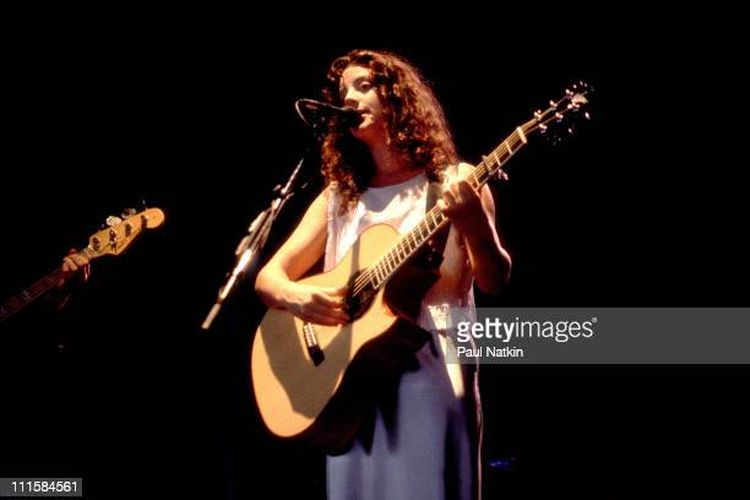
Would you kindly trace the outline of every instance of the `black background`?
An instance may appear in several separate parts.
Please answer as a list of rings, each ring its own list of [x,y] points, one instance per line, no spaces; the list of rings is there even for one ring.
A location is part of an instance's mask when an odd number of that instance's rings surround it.
[[[209,498],[248,498],[303,493],[314,499],[325,496],[323,457],[305,448],[272,441],[258,422],[247,375],[248,348],[262,309],[247,284],[228,302],[210,333],[198,329],[233,263],[232,254],[251,219],[272,200],[271,189],[286,178],[311,139],[292,108],[295,98],[317,97],[329,60],[355,47],[390,49],[410,58],[423,71],[443,103],[461,155],[472,164],[571,82],[584,77],[595,87],[591,123],[560,147],[534,141],[509,164],[510,182],[494,187],[501,235],[515,262],[510,287],[499,297],[479,296],[479,305],[575,307],[747,306],[746,189],[739,128],[732,125],[742,105],[737,33],[729,23],[705,15],[699,19],[615,11],[585,24],[572,16],[550,26],[539,19],[501,31],[483,29],[483,13],[465,13],[472,28],[457,29],[448,24],[349,16],[350,36],[330,20],[303,29],[250,16],[205,18],[196,13],[132,20],[104,15],[95,23],[60,22],[51,14],[7,18],[17,27],[6,38],[3,99],[2,270],[0,298],[9,297],[58,264],[68,247],[82,247],[106,216],[145,201],[166,211],[166,225],[142,236],[122,256],[94,261],[92,278],[61,316],[36,305],[0,326],[2,416],[0,476],[83,476],[87,495],[98,498],[139,497],[148,489],[172,497],[196,494]],[[747,446],[746,366],[533,366],[485,366],[482,380],[487,426],[484,460],[511,459],[512,470],[485,468],[487,497],[530,498],[553,493],[602,498],[734,487],[747,463],[741,456]],[[291,200],[271,239],[269,251],[286,236],[321,183],[311,162],[304,174],[311,187]]]

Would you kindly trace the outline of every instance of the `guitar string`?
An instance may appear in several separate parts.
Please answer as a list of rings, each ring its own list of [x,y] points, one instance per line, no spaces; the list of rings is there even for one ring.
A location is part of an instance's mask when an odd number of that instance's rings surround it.
[[[385,283],[392,275],[411,255],[418,248],[434,234],[438,231],[445,219],[438,221],[434,230],[429,230],[428,218],[437,219],[437,216],[444,217],[440,210],[433,208],[417,226],[405,235],[376,263],[364,271],[355,279],[352,294],[355,295],[359,293],[370,283],[375,289]],[[505,162],[516,153],[525,142],[525,138],[520,135],[526,136],[556,118],[556,111],[566,98],[563,98],[546,109],[540,116],[530,120],[520,126],[515,130],[486,157],[493,160],[488,166],[484,160],[479,163],[468,179],[468,180],[481,186],[500,170]],[[408,241],[412,234],[418,232],[421,237],[423,225],[427,226],[428,236],[411,251],[407,251],[403,246],[403,241]],[[397,262],[389,272],[387,262]],[[497,164],[498,170],[490,173],[490,168]],[[484,181],[479,182],[480,177],[489,173]],[[400,250],[404,253],[405,257],[400,259]],[[384,278],[380,279],[377,274],[381,274]],[[562,112],[568,112],[569,108]],[[503,157],[506,152],[507,156]]]
[[[357,295],[370,283],[374,289],[382,286],[409,257],[415,252],[436,232],[441,228],[446,219],[442,212],[437,207],[433,207],[418,225],[402,237],[374,264],[361,273],[354,281],[352,295]],[[530,120],[516,128],[511,134],[480,162],[468,178],[472,185],[476,189],[483,185],[494,175],[501,171],[503,166],[526,142],[526,136],[572,110],[579,110],[580,106],[571,104],[573,100],[574,95],[567,95],[556,102],[551,102],[549,107]],[[410,238],[417,244],[412,250],[409,245]],[[429,224],[431,218],[436,227],[431,230]],[[426,225],[427,236],[422,238],[422,232]],[[568,105],[561,110],[561,105],[567,101]],[[493,166],[497,164],[497,170],[490,171]],[[485,163],[485,159],[492,160],[490,164]],[[391,263],[391,270],[388,269],[387,263]],[[485,176],[484,181],[478,180]],[[400,258],[403,251],[404,258]]]
[[[384,283],[417,248],[439,230],[445,220],[442,212],[438,209],[433,208],[418,225],[398,241],[380,260],[358,276],[355,280],[353,294],[358,294],[370,283],[376,288]],[[493,160],[488,166],[483,159],[468,178],[474,188],[484,184],[495,172],[491,171],[495,164],[499,169],[515,152],[513,148],[523,143],[517,129],[485,158]],[[404,241],[408,241],[415,232],[422,236],[423,225],[427,227],[427,237],[411,251],[404,247]],[[377,286],[375,280],[378,280],[378,269],[384,277]],[[521,127],[524,133],[528,133],[527,128],[531,130],[528,123]],[[386,263],[397,262],[389,272]],[[431,218],[435,224],[435,228],[431,230],[428,222]],[[400,260],[401,251],[407,256]],[[484,181],[479,181],[483,176],[487,176]],[[504,158],[502,153],[508,153]]]
[[[411,238],[418,242],[418,238],[410,236],[417,233],[421,236],[426,228],[427,234],[423,241],[426,241],[442,224],[443,220],[438,220],[442,217],[442,213],[436,206],[428,212],[423,220],[413,229],[403,237],[375,264],[362,273],[355,279],[354,294],[358,293],[369,283],[375,284],[374,280],[378,280],[378,274],[383,275],[385,277],[381,280],[381,284],[404,262],[413,251],[408,251],[408,247],[404,249],[404,242]],[[479,171],[480,167],[485,168],[483,163],[476,167],[475,172]],[[435,229],[430,230],[430,219],[435,226]],[[388,271],[387,263],[391,263],[392,269]],[[399,258],[402,253],[408,257]],[[421,246],[421,242],[415,249]],[[378,269],[383,272],[378,273]],[[396,262],[395,266],[392,262]]]
[[[441,211],[433,208],[417,226],[405,235],[376,263],[361,273],[355,280],[353,288],[353,296],[359,293],[370,283],[375,289],[385,283],[400,266],[405,261],[426,241],[440,228],[445,220]],[[493,175],[502,169],[503,164],[520,149],[519,142],[522,146],[526,142],[525,137],[553,120],[558,118],[558,113],[564,114],[579,107],[569,105],[560,112],[560,107],[564,101],[571,101],[571,96],[566,96],[550,105],[543,113],[521,125],[485,158],[495,158],[488,166],[484,160],[479,163],[468,180],[479,185],[473,187],[477,188],[485,183]],[[415,233],[422,234],[422,226],[427,226],[428,236],[411,251],[408,246],[404,249],[404,242],[411,238],[419,241],[411,236]],[[478,182],[479,178],[487,173],[496,163],[499,170],[490,173],[484,181]],[[428,221],[431,217],[436,223],[435,230],[430,230]],[[509,156],[502,157],[504,145]],[[378,274],[384,276],[377,284]],[[392,269],[388,270],[388,263],[392,264]],[[405,256],[402,260],[400,256],[402,251]],[[437,218],[443,218],[438,223]]]
[[[382,285],[400,266],[415,251],[436,232],[442,227],[445,217],[439,209],[433,208],[417,226],[405,235],[376,263],[360,274],[355,280],[353,291],[354,296],[359,293],[370,283],[376,288]],[[491,165],[487,165],[484,160],[480,162],[468,178],[473,187],[477,188],[485,183],[495,172],[491,172],[495,164],[500,169],[504,163],[515,153],[514,148],[524,142],[516,129],[510,136],[491,152],[486,158],[492,159]],[[414,250],[408,251],[408,246],[404,249],[404,242],[413,239],[412,235],[416,233],[422,235],[424,225],[427,229],[427,236],[416,246]],[[528,123],[521,126],[523,133],[529,133],[533,124],[526,130]],[[387,268],[387,263],[396,261],[390,272]],[[379,269],[384,277],[377,285]],[[435,224],[435,228],[430,231],[430,218]],[[507,151],[507,157],[502,157],[504,146]],[[399,258],[401,253],[405,255],[404,259]],[[486,179],[482,181],[479,180],[486,175]]]

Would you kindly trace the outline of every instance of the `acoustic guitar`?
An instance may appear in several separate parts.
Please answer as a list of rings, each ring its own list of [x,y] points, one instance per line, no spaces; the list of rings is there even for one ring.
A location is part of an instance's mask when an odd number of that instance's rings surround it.
[[[328,272],[300,279],[300,283],[325,287],[348,286],[345,302],[351,321],[346,325],[328,326],[308,323],[281,309],[268,309],[257,330],[252,344],[250,369],[255,396],[261,417],[271,433],[279,437],[303,439],[334,453],[345,449],[360,427],[371,381],[380,377],[378,370],[419,349],[426,339],[400,317],[414,315],[423,294],[433,282],[427,275],[417,279],[416,266],[409,265],[432,238],[448,226],[447,218],[436,205],[427,212],[423,220],[408,233],[400,235],[392,227],[382,224],[373,226],[364,231],[339,264]],[[582,83],[566,91],[565,95],[516,129],[475,167],[466,180],[477,190],[492,178],[504,178],[503,165],[527,143],[528,136],[537,131],[548,133],[547,127],[583,110],[590,89]],[[405,297],[411,300],[408,307],[402,307],[400,300]]]

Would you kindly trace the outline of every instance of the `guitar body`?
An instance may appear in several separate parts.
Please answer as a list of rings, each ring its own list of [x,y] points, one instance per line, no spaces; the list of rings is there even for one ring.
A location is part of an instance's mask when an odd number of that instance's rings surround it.
[[[402,318],[402,314],[413,314],[425,291],[434,283],[435,273],[416,271],[407,266],[397,276],[402,275],[415,286],[414,273],[423,275],[418,287],[388,286],[376,292],[368,308],[350,324],[335,326],[311,325],[284,310],[270,309],[257,329],[251,353],[251,374],[256,400],[263,420],[272,433],[283,438],[301,438],[334,453],[345,449],[356,434],[371,402],[370,398],[381,376],[385,379],[389,366],[394,372],[427,341],[426,333]],[[363,233],[339,264],[330,271],[300,280],[301,283],[327,287],[340,287],[350,282],[351,277],[368,267],[398,240],[399,234],[390,226],[381,224],[372,227]],[[403,308],[397,306],[398,298],[390,291],[397,289],[408,297]]]

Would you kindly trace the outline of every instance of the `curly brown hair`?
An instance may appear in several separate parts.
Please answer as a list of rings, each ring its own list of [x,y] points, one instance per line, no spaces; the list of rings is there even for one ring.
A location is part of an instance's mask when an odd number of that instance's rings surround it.
[[[387,112],[389,145],[414,169],[423,169],[430,180],[442,181],[442,171],[449,165],[458,162],[456,149],[442,109],[430,87],[415,67],[403,58],[389,52],[366,50],[354,50],[334,60],[329,69],[323,94],[328,103],[342,105],[339,86],[342,74],[347,67],[357,65],[370,69],[373,84],[376,88]],[[344,213],[355,204],[373,176],[375,167],[366,146],[358,141],[335,120],[331,120],[322,144],[322,161],[321,168],[327,184],[336,182],[341,198],[340,212]]]

